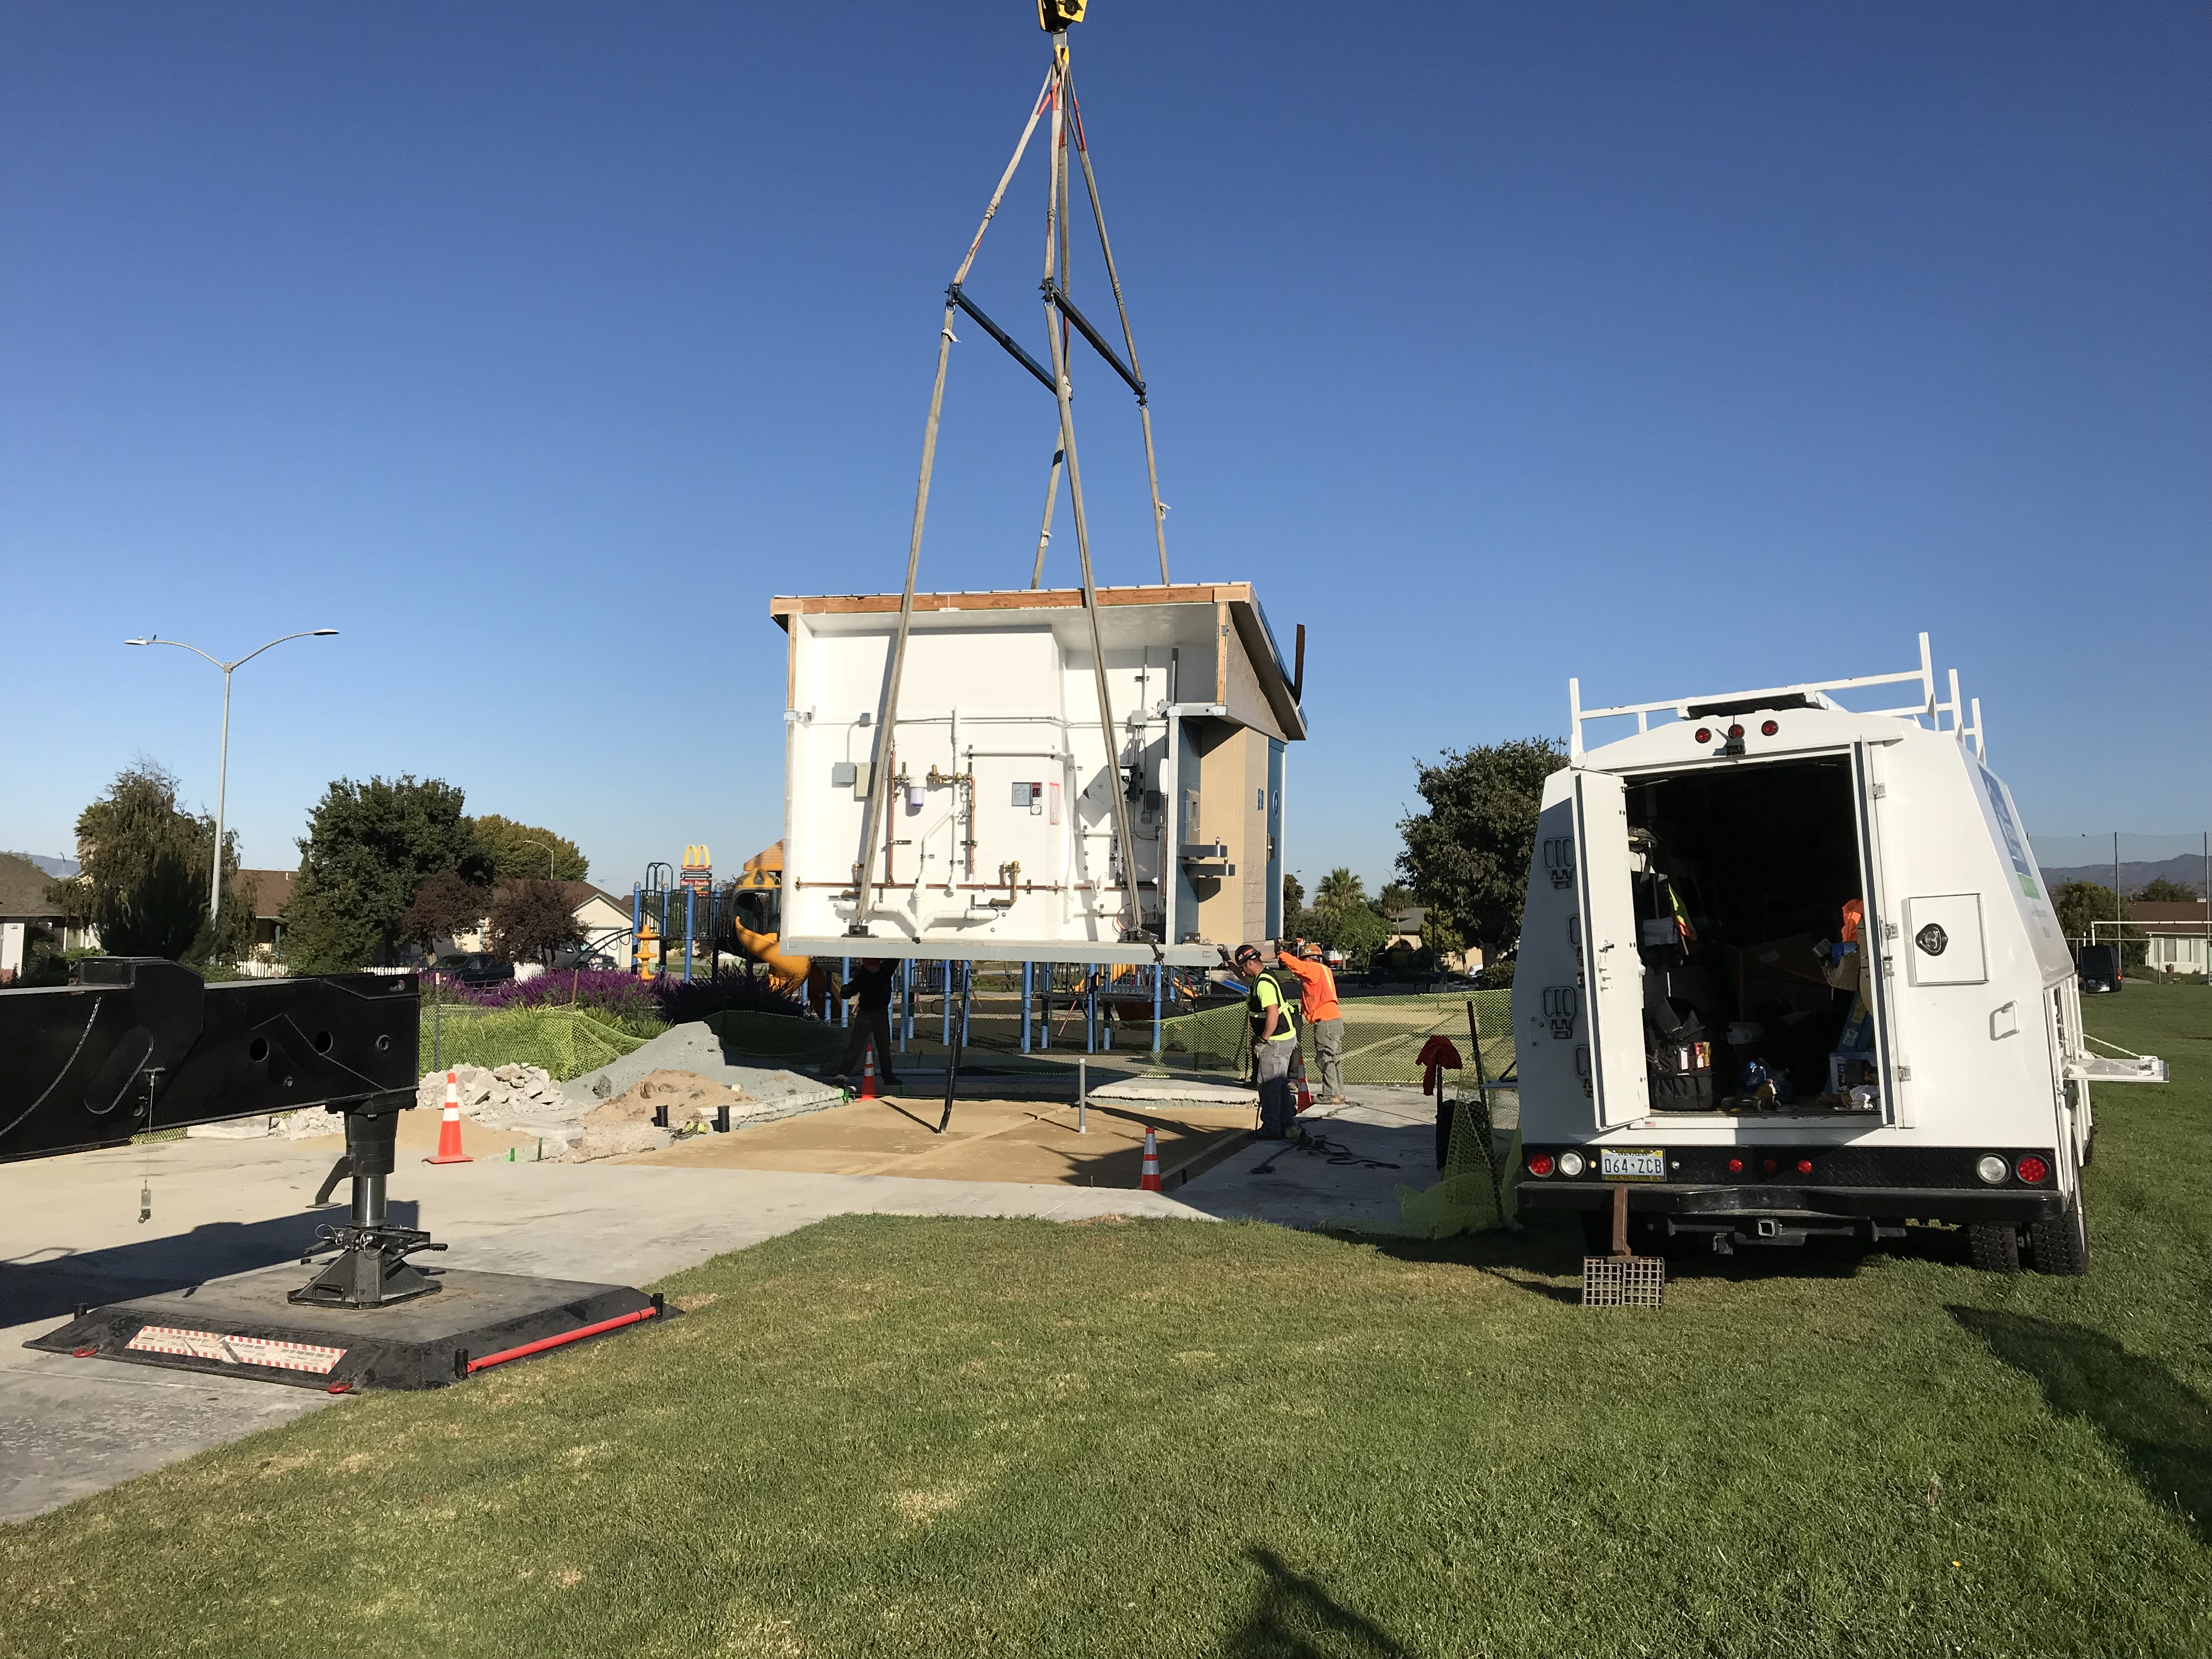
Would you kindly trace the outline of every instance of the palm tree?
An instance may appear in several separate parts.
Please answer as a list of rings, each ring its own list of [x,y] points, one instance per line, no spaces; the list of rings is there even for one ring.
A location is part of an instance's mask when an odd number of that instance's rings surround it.
[[[1314,902],[1314,908],[1334,917],[1366,902],[1363,879],[1347,867],[1339,866],[1331,871],[1318,884]]]

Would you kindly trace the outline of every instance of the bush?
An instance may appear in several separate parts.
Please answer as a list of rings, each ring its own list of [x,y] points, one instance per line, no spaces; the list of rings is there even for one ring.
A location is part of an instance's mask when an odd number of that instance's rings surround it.
[[[519,979],[488,987],[471,988],[445,980],[442,993],[448,1000],[496,1008],[577,1005],[628,1018],[659,1019],[659,1006],[647,984],[621,970],[551,970],[526,980]]]
[[[718,980],[696,980],[688,985],[675,978],[653,981],[652,990],[662,1018],[672,1025],[703,1020],[716,1013],[742,1012],[804,1018],[805,1010],[799,1000],[774,988],[764,975],[726,973]]]

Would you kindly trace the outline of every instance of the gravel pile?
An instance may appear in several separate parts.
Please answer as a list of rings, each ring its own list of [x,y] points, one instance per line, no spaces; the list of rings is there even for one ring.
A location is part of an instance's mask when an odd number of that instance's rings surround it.
[[[486,1127],[505,1130],[526,1123],[533,1127],[557,1121],[573,1121],[581,1115],[581,1107],[564,1094],[560,1085],[542,1067],[516,1063],[489,1068],[465,1064],[452,1068],[456,1075],[459,1103],[464,1115]],[[422,1109],[441,1111],[445,1097],[446,1073],[434,1072],[425,1074],[418,1084],[417,1105]]]

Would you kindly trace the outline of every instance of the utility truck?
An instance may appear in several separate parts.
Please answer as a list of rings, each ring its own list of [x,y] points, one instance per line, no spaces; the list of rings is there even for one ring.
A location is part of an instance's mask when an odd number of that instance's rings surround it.
[[[1985,764],[1978,698],[1965,720],[1954,670],[1942,702],[1924,633],[1917,670],[1668,702],[1585,709],[1571,680],[1570,764],[1547,781],[1533,853],[1513,998],[1525,1160],[1516,1178],[1524,1207],[1579,1211],[1595,1250],[1609,1239],[1615,1188],[1626,1187],[1632,1228],[1663,1239],[1705,1238],[1717,1253],[1828,1236],[1878,1243],[1922,1222],[1965,1226],[1978,1267],[2075,1274],[2087,1268],[2080,1176],[2093,1150],[2092,1079],[2164,1080],[2156,1058],[2094,1055],[2081,1030],[2076,971],[2008,788]],[[1910,704],[1856,713],[1842,697],[1910,684],[1918,694]],[[1633,718],[1634,732],[1588,749],[1585,725]]]

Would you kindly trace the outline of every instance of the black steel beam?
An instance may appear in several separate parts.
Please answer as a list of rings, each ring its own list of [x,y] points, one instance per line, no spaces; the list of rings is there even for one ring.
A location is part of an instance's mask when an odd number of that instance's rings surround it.
[[[1054,305],[1126,382],[1135,394],[1140,405],[1147,401],[1146,386],[1123,362],[1097,330],[1054,283],[1048,279],[1042,286],[1049,303]]]
[[[957,283],[949,286],[948,296],[957,307],[975,320],[1037,379],[1048,390],[1057,394],[1057,386],[1051,374],[1031,357],[1003,330],[968,298]]]

